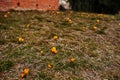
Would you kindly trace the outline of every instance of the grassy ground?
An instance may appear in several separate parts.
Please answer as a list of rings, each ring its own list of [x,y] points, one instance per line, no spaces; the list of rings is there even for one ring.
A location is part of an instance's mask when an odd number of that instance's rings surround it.
[[[18,12],[12,11],[10,12],[0,12],[0,80],[22,80],[21,75],[24,69],[27,68],[29,69],[29,72],[23,80],[119,80],[120,78],[120,16],[118,15],[114,15],[96,14],[92,13],[74,12],[70,11],[66,12],[60,12],[54,11],[42,12],[34,11]],[[52,53],[51,50],[52,47],[56,47],[57,51],[56,55]],[[53,37],[55,36],[59,37],[55,40]],[[19,41],[20,37],[23,40]],[[71,62],[71,57],[73,60],[73,62]]]

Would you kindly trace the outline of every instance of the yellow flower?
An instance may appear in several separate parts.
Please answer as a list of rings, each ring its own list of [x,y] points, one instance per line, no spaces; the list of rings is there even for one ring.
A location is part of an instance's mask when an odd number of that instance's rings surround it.
[[[49,67],[47,68],[52,68],[52,65],[50,64],[46,65]]]
[[[45,53],[41,50],[40,53],[42,55]]]
[[[96,20],[97,23],[101,22],[99,21],[101,20]]]
[[[58,53],[56,47],[52,47],[51,50],[52,53],[57,54]]]
[[[93,26],[93,29],[96,30],[98,28],[95,26]]]
[[[70,18],[66,18],[66,20],[68,23],[72,23],[72,20]]]
[[[29,73],[29,69],[27,68],[25,68],[24,71],[25,74],[28,74]]]
[[[27,24],[26,27],[29,28],[30,26],[30,24]]]
[[[56,40],[58,39],[58,36],[54,36],[53,39]]]
[[[72,62],[75,62],[75,58],[71,58],[70,61],[70,62],[74,63]]]
[[[24,42],[24,39],[23,38],[19,38],[19,42]]]
[[[72,23],[72,20],[70,19],[67,21],[70,23]]]
[[[9,15],[5,14],[4,17],[7,18],[8,16]]]
[[[43,51],[40,51],[41,54],[43,54]]]

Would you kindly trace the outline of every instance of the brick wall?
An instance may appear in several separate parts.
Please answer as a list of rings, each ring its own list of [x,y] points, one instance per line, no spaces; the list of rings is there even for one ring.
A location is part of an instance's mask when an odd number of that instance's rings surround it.
[[[58,10],[59,2],[59,0],[0,0],[0,11],[6,11],[11,9],[18,10]]]

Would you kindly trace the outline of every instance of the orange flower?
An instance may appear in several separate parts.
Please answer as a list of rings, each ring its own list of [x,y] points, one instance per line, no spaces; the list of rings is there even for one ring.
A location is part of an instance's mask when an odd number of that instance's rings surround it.
[[[22,38],[17,39],[20,41],[18,42],[24,42],[24,39]]]
[[[25,74],[28,74],[29,73],[29,69],[27,68],[25,68],[24,71]]]
[[[22,73],[21,76],[21,78],[25,78],[26,74],[24,73]]]
[[[58,39],[58,36],[54,36],[53,39],[56,40]]]
[[[52,47],[51,50],[52,53],[57,54],[57,51],[56,47]]]
[[[72,62],[75,62],[75,58],[71,58],[70,61],[70,62],[74,63]]]
[[[47,68],[52,68],[51,64],[46,65],[49,67]]]
[[[21,75],[21,78],[25,78],[28,73],[29,73],[29,69],[27,68],[25,68]]]

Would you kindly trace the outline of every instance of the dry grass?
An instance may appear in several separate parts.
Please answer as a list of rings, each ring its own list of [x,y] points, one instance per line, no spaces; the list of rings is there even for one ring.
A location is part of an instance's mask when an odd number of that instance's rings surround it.
[[[30,11],[21,12],[11,11],[10,13],[6,12],[0,12],[0,68],[0,80],[21,80],[21,74],[25,68],[29,68],[30,70],[29,74],[27,75],[26,76],[23,80],[105,80],[103,79],[110,80],[119,80],[120,78],[120,26],[120,22],[119,15],[114,15],[96,14],[92,13],[74,12],[71,11],[65,12],[50,11],[46,12]],[[52,54],[51,49],[51,48],[55,46],[57,50],[57,54]],[[59,38],[55,40],[54,41],[53,36],[58,36]],[[74,62],[70,62],[70,58],[75,58]],[[68,18],[72,20],[71,22],[67,21],[67,17]],[[25,39],[22,41],[17,40],[20,38]],[[7,15],[7,17],[5,16],[3,15]],[[10,66],[8,65],[6,64],[10,64]]]

